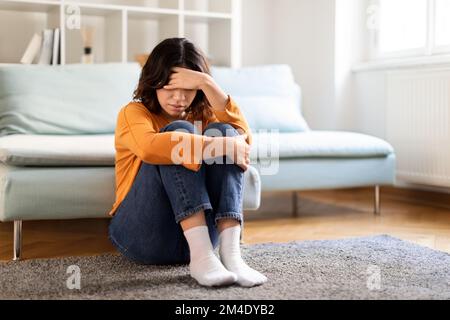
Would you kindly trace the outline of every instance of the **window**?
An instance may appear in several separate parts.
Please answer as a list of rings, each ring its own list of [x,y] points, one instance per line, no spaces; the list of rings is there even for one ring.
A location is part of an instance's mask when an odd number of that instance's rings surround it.
[[[447,52],[450,53],[450,0],[378,0],[379,14],[373,53],[374,58],[429,55]]]

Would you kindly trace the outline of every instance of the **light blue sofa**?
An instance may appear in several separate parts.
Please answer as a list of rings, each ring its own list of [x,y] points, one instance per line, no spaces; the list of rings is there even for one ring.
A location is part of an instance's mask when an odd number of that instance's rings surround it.
[[[10,65],[0,66],[0,222],[14,221],[14,242],[13,259],[18,260],[21,254],[22,220],[105,218],[114,200],[114,130],[118,110],[130,100],[140,72],[138,64],[105,64],[101,65],[72,65],[55,67]],[[302,117],[300,109],[301,94],[288,66],[280,65],[239,69],[213,68],[213,75],[219,84],[238,101],[253,131],[252,166],[245,174],[243,210],[257,210],[260,205],[261,190],[297,190],[376,185],[376,212],[379,212],[379,186],[394,183],[395,156],[389,144],[377,138],[354,133],[311,131]],[[279,136],[265,134],[261,129],[279,129]],[[264,151],[267,145],[275,145],[271,154]]]

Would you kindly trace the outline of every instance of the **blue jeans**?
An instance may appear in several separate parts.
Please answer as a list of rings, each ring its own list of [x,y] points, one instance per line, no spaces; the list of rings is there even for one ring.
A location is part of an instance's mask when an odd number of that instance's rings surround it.
[[[187,264],[190,260],[189,248],[179,222],[203,209],[213,247],[217,248],[218,242],[217,220],[227,218],[237,219],[242,227],[243,221],[242,211],[244,172],[238,165],[227,163],[224,156],[221,163],[212,163],[204,160],[199,171],[195,172],[180,165],[154,165],[143,162],[130,190],[112,218],[109,227],[109,238],[122,255],[137,263],[162,265],[171,264]],[[231,125],[222,123],[212,123],[204,130],[213,129],[219,129],[214,133],[202,132],[209,136],[234,136],[239,134]],[[179,120],[171,123],[159,131],[163,132],[174,131],[178,129],[184,129],[191,133],[198,133],[194,125],[190,122]]]

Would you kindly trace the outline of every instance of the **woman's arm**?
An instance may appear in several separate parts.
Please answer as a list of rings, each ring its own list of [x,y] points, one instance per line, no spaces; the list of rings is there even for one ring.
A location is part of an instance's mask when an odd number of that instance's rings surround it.
[[[229,98],[227,94],[220,88],[211,76],[207,74],[203,74],[203,79],[201,87],[200,87],[214,111],[224,111],[227,104],[228,104]]]
[[[246,140],[246,134],[243,135],[230,137],[205,137],[203,153],[203,160],[213,159],[222,156],[227,156],[234,161],[233,163],[241,167],[245,171],[247,170],[250,163],[250,147]],[[206,149],[209,152],[205,152]]]
[[[148,115],[148,111],[145,107],[131,104],[123,108],[119,114],[116,130],[116,143],[129,150],[136,155],[143,161],[147,163],[161,165],[180,164],[190,170],[195,171],[199,171],[202,161],[202,155],[205,141],[207,137],[200,135],[182,132],[173,131],[167,132],[160,132],[150,119]]]

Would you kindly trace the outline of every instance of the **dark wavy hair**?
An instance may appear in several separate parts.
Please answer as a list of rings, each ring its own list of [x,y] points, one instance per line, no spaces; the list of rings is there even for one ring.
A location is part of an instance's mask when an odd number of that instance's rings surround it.
[[[172,72],[171,69],[175,67],[181,67],[204,73],[210,74],[210,69],[207,60],[201,50],[196,47],[192,42],[185,38],[170,38],[161,42],[153,49],[142,70],[137,88],[134,92],[133,99],[140,102],[151,112],[158,114],[161,112],[161,106],[157,98],[156,90],[161,88],[169,82],[169,78]],[[187,117],[196,120],[209,119],[213,114],[210,105],[203,92],[199,89],[191,105],[185,110]]]

